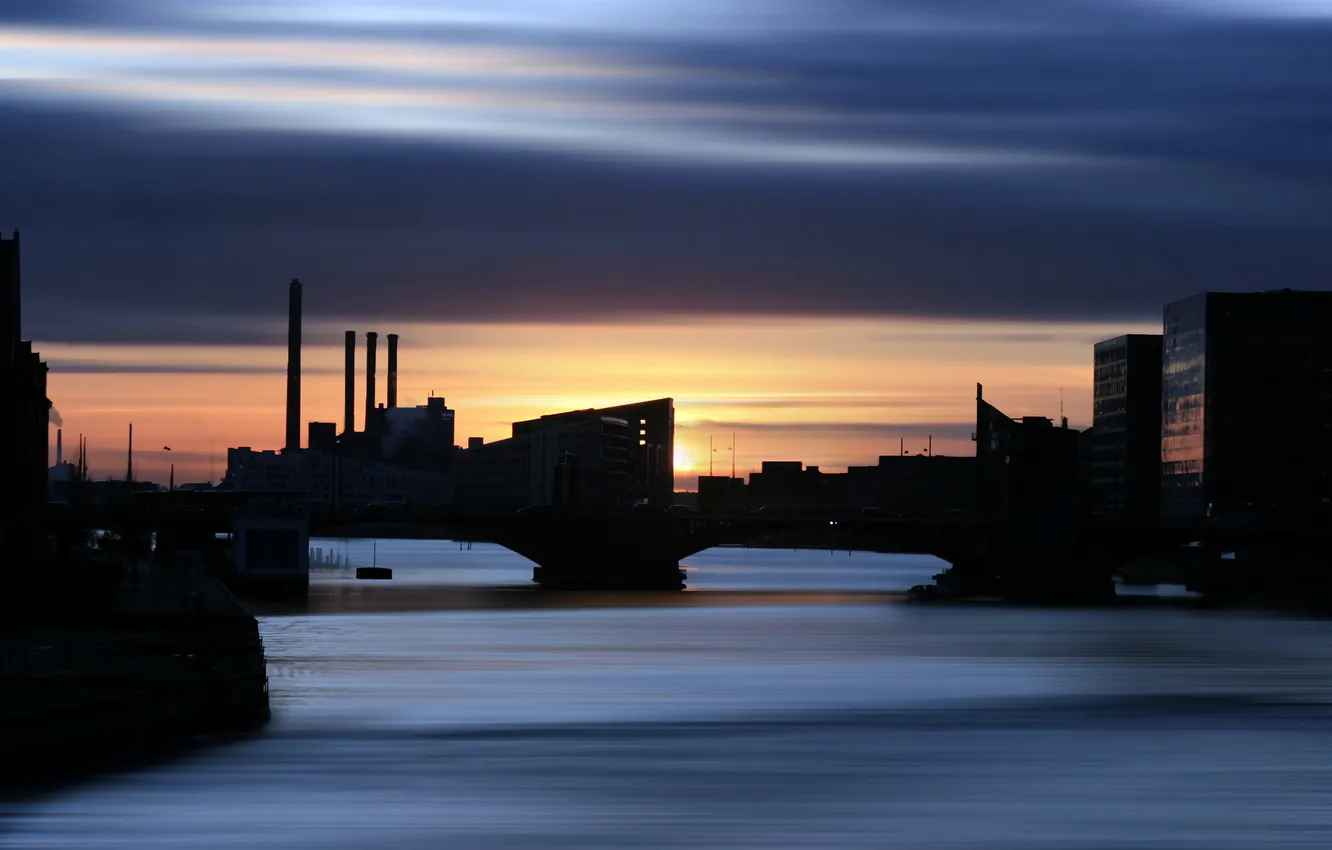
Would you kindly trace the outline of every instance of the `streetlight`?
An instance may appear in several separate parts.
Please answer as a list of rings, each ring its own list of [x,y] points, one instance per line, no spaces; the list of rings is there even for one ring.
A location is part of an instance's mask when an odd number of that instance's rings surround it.
[[[170,465],[169,492],[174,492],[174,461]],[[172,451],[170,447],[164,446],[162,451],[168,452]]]

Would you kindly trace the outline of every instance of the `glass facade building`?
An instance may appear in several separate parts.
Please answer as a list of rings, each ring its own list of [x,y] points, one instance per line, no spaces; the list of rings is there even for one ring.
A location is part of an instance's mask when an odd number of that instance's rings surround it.
[[[1133,334],[1117,337],[1094,344],[1094,401],[1090,456],[1092,508],[1107,514],[1125,516],[1154,516],[1158,514],[1161,485],[1162,357],[1162,336]]]
[[[1206,310],[1209,294],[1202,294],[1168,304],[1164,307],[1162,352],[1161,503],[1163,514],[1203,514],[1207,508],[1203,487],[1206,347]]]
[[[1289,512],[1325,511],[1332,502],[1332,292],[1280,291],[1252,293],[1206,293],[1165,305],[1163,331],[1162,510],[1170,514],[1203,515],[1210,511],[1279,510]]]

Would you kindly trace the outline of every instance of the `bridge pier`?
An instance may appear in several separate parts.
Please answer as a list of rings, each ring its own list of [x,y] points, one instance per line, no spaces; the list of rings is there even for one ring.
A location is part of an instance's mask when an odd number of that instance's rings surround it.
[[[584,554],[574,559],[547,559],[533,569],[533,581],[544,589],[583,590],[679,591],[685,587],[685,574],[678,562],[667,558],[650,561],[625,561],[615,557],[591,557]]]
[[[1084,545],[1032,544],[1005,543],[982,552],[956,556],[949,569],[935,577],[940,586],[948,589],[951,597],[995,596],[1009,602],[1041,604],[1101,604],[1114,599],[1114,559],[1103,552]]]
[[[680,591],[684,586],[684,574],[673,535],[674,526],[664,515],[660,517],[611,517],[593,516],[533,518],[524,525],[498,529],[493,540],[534,562],[533,581],[545,589]]]
[[[1271,542],[1235,550],[1233,560],[1220,558],[1222,546],[1212,546],[1195,562],[1188,589],[1201,593],[1206,604],[1216,606],[1243,604],[1266,604],[1327,612],[1332,606],[1332,560],[1324,547],[1299,540]]]
[[[1089,547],[1076,545],[1027,545],[1005,547],[999,567],[999,580],[1004,598],[1009,601],[1048,604],[1104,604],[1115,598],[1114,559]]]

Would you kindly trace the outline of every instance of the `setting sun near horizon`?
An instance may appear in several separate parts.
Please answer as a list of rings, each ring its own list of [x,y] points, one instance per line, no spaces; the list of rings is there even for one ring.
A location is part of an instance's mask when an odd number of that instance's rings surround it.
[[[510,423],[547,413],[671,396],[677,407],[674,462],[677,489],[692,489],[708,468],[709,437],[713,438],[715,472],[729,474],[734,433],[736,474],[744,478],[765,460],[799,460],[831,470],[875,462],[879,455],[918,451],[931,440],[937,454],[971,454],[975,383],[985,383],[987,396],[1013,415],[1058,415],[1060,395],[1074,424],[1090,420],[1090,343],[1124,329],[1118,326],[864,320],[750,318],[727,323],[702,321],[584,325],[383,325],[401,335],[399,405],[422,405],[430,395],[443,396],[456,413],[458,444],[475,435],[490,441],[510,436]],[[172,462],[178,479],[217,480],[223,475],[227,447],[278,448],[282,443],[285,349],[278,346],[138,346],[53,343],[40,346],[51,364],[50,395],[63,417],[67,446],[85,434],[94,476],[123,474],[128,423],[135,423],[137,475],[164,482]],[[315,342],[305,345],[301,421],[341,421],[343,351],[337,344]],[[336,339],[340,327],[307,322],[312,340]],[[357,406],[363,400],[363,363],[358,363]]]

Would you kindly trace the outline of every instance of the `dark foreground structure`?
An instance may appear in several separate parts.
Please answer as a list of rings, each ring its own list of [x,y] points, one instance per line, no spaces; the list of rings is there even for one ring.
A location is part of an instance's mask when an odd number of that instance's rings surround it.
[[[21,569],[24,563],[42,552],[42,521],[47,485],[48,425],[52,405],[46,395],[47,365],[33,349],[32,341],[22,339],[21,303],[20,236],[16,231],[9,240],[0,235],[0,579]]]
[[[5,627],[0,633],[0,763],[6,766],[0,784],[23,787],[39,779],[57,778],[89,768],[118,765],[156,755],[202,733],[247,730],[262,726],[269,718],[265,659],[256,621],[219,582],[197,575],[151,574],[102,592],[43,604],[38,600],[22,613],[5,610]]]
[[[73,504],[48,504],[46,475],[50,402],[46,395],[46,365],[22,337],[18,234],[0,241],[0,767],[0,784],[24,788],[41,779],[62,777],[82,768],[151,754],[163,747],[203,732],[250,728],[265,723],[269,715],[264,655],[256,621],[215,577],[180,560],[155,559],[148,534],[129,526],[118,533],[93,535],[108,526],[83,523],[77,503],[89,493],[82,475],[67,488]]]

